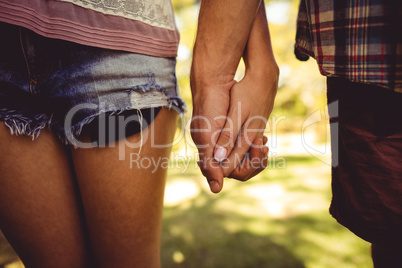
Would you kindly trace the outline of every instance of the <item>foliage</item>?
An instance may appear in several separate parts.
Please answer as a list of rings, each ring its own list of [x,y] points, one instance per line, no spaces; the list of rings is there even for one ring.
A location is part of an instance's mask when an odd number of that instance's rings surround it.
[[[337,223],[328,213],[328,207],[331,199],[330,188],[330,167],[310,156],[285,157],[286,166],[272,163],[271,168],[250,181],[243,183],[226,179],[223,192],[217,195],[209,193],[205,180],[200,173],[198,167],[192,162],[183,174],[178,168],[170,168],[166,198],[162,239],[162,263],[164,268],[274,268],[297,267],[320,268],[354,268],[371,266],[369,244],[358,238],[348,230]],[[176,198],[174,202],[170,202],[172,197]]]

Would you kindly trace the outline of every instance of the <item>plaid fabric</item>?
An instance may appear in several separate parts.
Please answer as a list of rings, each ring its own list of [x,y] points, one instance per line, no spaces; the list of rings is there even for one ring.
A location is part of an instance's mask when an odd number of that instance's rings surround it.
[[[364,83],[369,83],[388,88],[402,93],[402,0],[301,0],[298,14],[295,53],[299,60],[307,60],[310,56],[316,59],[321,73],[326,76],[334,76],[346,78],[352,81]]]

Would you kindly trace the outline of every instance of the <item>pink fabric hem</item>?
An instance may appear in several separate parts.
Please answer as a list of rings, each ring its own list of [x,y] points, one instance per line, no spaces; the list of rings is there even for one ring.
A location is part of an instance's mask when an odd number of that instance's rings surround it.
[[[179,35],[177,29],[173,31],[167,29],[151,26],[141,22],[116,16],[106,15],[65,2],[47,1],[39,2],[44,4],[38,4],[38,1],[31,1],[17,0],[12,3],[2,0],[0,0],[0,21],[24,27],[29,29],[41,35],[51,38],[56,38],[81,44],[109,49],[121,50],[154,56],[165,57],[175,57],[177,54],[177,48],[179,40]],[[23,2],[26,6],[15,4],[15,2]]]

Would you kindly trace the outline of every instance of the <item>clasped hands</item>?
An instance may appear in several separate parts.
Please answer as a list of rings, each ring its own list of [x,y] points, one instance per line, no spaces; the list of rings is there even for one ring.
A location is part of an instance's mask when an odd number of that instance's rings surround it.
[[[267,156],[268,152],[267,139],[263,134],[273,106],[278,84],[279,72],[272,50],[264,1],[258,0],[203,0],[201,3],[196,40],[194,46],[193,61],[190,78],[193,103],[193,115],[191,123],[191,135],[198,149],[200,159],[199,164],[202,173],[206,178],[212,192],[217,193],[222,190],[224,178],[228,177],[244,181],[254,176],[263,170],[267,165]],[[245,76],[240,82],[234,81],[234,75],[242,57],[245,64]]]
[[[191,135],[198,149],[200,161],[198,163],[202,173],[206,178],[213,193],[217,193],[222,190],[224,177],[233,178],[241,181],[245,181],[261,172],[267,165],[268,148],[266,144],[268,139],[263,134],[272,109],[277,87],[278,72],[275,68],[256,72],[247,70],[244,78],[238,82],[234,80],[224,83],[211,82],[204,78],[198,79],[196,75],[192,74],[193,114],[191,125]]]

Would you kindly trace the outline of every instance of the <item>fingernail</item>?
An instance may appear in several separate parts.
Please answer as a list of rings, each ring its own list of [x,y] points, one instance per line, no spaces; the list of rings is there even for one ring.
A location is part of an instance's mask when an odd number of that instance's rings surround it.
[[[215,150],[214,159],[219,162],[223,161],[226,157],[227,152],[226,148],[219,146],[218,145],[216,152]]]
[[[263,147],[263,153],[266,154],[268,153],[269,149],[269,147],[265,145]]]
[[[209,186],[211,191],[214,193],[218,193],[220,190],[220,186],[218,182],[217,181],[211,180],[212,181],[208,181]]]

